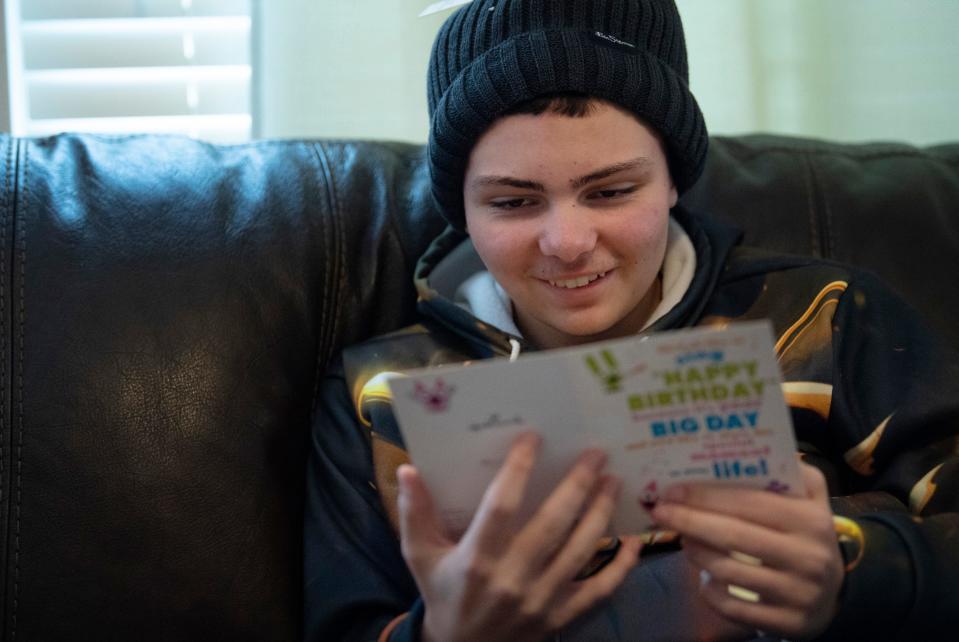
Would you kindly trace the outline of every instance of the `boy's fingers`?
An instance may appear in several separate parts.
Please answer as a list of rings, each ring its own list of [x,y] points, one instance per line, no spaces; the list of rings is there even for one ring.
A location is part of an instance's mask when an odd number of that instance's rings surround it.
[[[734,585],[757,593],[764,604],[771,605],[797,606],[812,602],[817,594],[817,586],[800,577],[764,566],[757,560],[744,559],[722,551],[718,551],[693,540],[686,539],[684,543],[683,552],[692,564],[707,571],[711,581],[724,585]]]
[[[795,564],[796,557],[805,554],[806,550],[802,548],[797,550],[796,543],[790,535],[727,515],[705,511],[679,504],[661,504],[653,509],[654,518],[661,527],[680,532],[686,538],[695,539],[712,548],[721,551],[737,551],[762,560],[765,565],[776,568],[788,568]]]
[[[557,605],[550,617],[550,629],[558,630],[587,611],[602,600],[607,599],[622,583],[628,574],[638,563],[640,550],[642,545],[639,538],[630,537],[622,539],[622,545],[613,560],[597,574],[581,582],[570,583],[571,588],[565,601]]]
[[[447,549],[451,544],[446,537],[433,503],[432,498],[425,484],[414,467],[405,463],[397,469],[397,478],[399,485],[398,510],[402,553],[413,571],[420,570],[434,559],[440,551]]]
[[[791,532],[800,528],[811,520],[813,509],[811,504],[799,497],[786,496],[763,490],[704,483],[706,484],[688,484],[669,489],[663,499],[664,504],[674,503],[718,514],[723,514],[783,532]]]
[[[499,553],[512,536],[512,526],[514,519],[522,504],[528,482],[534,468],[541,443],[539,436],[531,432],[520,434],[513,443],[504,462],[486,491],[469,527],[463,537],[464,544],[477,546],[484,551],[492,553]]]
[[[736,589],[730,592],[729,586],[717,581],[710,581],[701,587],[700,596],[716,611],[729,620],[758,630],[769,631],[800,630],[803,622],[803,615],[790,607],[764,604],[761,600],[753,602],[749,594]]]
[[[811,498],[821,498],[828,499],[828,490],[825,478],[821,471],[817,468],[800,461],[800,469],[801,475],[806,491],[807,496]]]
[[[571,580],[589,561],[595,553],[597,543],[606,531],[614,510],[620,486],[619,479],[606,477],[588,509],[570,535],[563,535],[558,551],[542,575],[543,583],[556,585]],[[537,565],[546,562],[544,558],[537,561]]]
[[[607,459],[603,451],[591,450],[582,454],[561,482],[540,507],[516,538],[511,550],[526,568],[522,570],[538,573],[546,560],[552,557],[556,551],[566,546],[571,532],[578,521],[585,517],[583,511],[591,497],[603,507],[611,502],[608,497],[602,497],[602,486],[597,495],[597,483],[600,477],[600,472]],[[600,533],[588,545],[593,546]],[[607,513],[612,513],[611,505]],[[600,528],[605,529],[605,522]]]

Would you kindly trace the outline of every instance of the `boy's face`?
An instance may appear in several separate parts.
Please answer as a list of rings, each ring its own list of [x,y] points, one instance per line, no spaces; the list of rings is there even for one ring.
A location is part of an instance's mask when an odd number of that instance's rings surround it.
[[[677,198],[660,141],[653,131],[627,112],[605,102],[596,102],[590,115],[574,118],[551,113],[504,116],[485,131],[472,150],[464,180],[464,202],[467,227],[481,259],[513,301],[515,320],[526,336],[542,347],[548,348],[637,334],[660,299],[658,276],[665,254],[669,213]]]

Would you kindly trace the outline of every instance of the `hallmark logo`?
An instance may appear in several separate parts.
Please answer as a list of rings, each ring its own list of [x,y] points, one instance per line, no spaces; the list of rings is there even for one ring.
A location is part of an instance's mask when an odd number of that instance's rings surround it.
[[[488,418],[483,421],[470,424],[468,428],[472,431],[479,431],[494,428],[520,426],[524,424],[524,420],[520,415],[516,415],[511,418],[503,418],[497,413],[491,413]]]

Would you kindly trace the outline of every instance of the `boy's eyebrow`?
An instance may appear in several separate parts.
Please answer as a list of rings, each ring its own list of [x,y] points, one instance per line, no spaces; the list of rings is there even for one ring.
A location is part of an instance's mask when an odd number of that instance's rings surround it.
[[[639,157],[611,165],[570,181],[572,189],[578,189],[592,182],[598,181],[623,171],[638,169],[651,169],[652,163],[647,157]],[[533,190],[539,192],[547,191],[542,183],[534,181],[499,175],[486,175],[478,177],[471,181],[471,186],[475,188],[487,186],[502,186]]]
[[[570,184],[573,189],[578,189],[592,182],[598,181],[623,171],[638,169],[648,170],[652,168],[652,163],[647,157],[638,157],[633,159],[611,165],[570,181]]]
[[[520,189],[527,189],[540,192],[546,192],[544,185],[534,181],[519,179],[507,176],[486,175],[478,177],[471,182],[473,187],[494,186],[501,186],[512,187]]]

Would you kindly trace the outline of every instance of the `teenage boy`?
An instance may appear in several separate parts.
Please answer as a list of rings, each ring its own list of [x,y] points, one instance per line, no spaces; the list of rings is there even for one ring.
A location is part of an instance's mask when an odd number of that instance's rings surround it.
[[[686,211],[676,200],[700,176],[708,142],[701,113],[688,89],[685,45],[677,8],[669,1],[476,0],[448,18],[434,44],[427,81],[431,119],[429,158],[434,199],[450,226],[423,257],[416,271],[422,324],[354,347],[325,381],[313,434],[305,530],[306,631],[313,639],[468,640],[537,640],[560,631],[562,639],[645,639],[656,613],[683,603],[689,612],[672,637],[754,636],[756,629],[791,638],[871,639],[899,634],[927,640],[957,609],[950,585],[959,575],[956,360],[922,328],[915,314],[872,277],[841,265],[742,248],[737,232]],[[654,510],[659,525],[682,535],[683,552],[665,555],[702,577],[694,595],[651,599],[650,582],[637,581],[639,538],[625,533],[612,546],[596,548],[612,513],[619,481],[603,472],[604,454],[586,451],[527,523],[517,523],[516,512],[541,439],[548,439],[549,425],[516,441],[467,531],[457,538],[443,531],[421,478],[408,462],[384,380],[404,369],[547,349],[667,329],[755,318],[771,318],[799,444],[815,467],[801,463],[806,490],[802,497],[701,485],[679,487]],[[843,522],[849,547],[838,546],[829,496],[839,510],[855,508],[856,520]],[[676,569],[675,588],[686,581]]]

